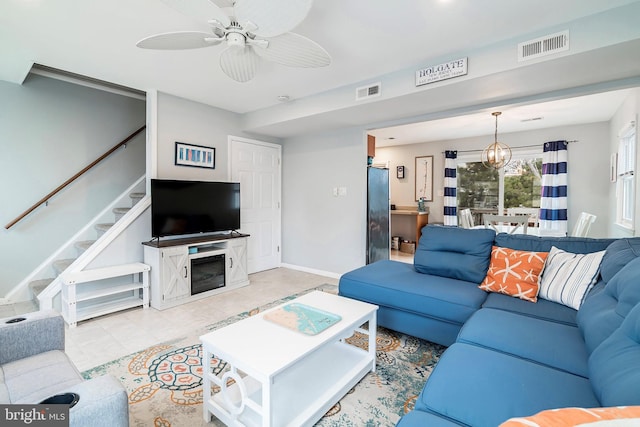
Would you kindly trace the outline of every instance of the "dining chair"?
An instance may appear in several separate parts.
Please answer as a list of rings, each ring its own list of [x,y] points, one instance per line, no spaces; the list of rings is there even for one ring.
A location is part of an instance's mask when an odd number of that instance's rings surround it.
[[[521,234],[527,234],[527,229],[529,221],[529,217],[525,215],[504,215],[484,214],[483,217],[485,228],[492,228],[497,232],[507,232],[510,234],[519,234],[517,229],[522,228]]]
[[[534,227],[538,227],[539,223],[539,208],[516,207],[516,208],[506,208],[506,214],[510,216],[517,215],[527,215],[529,218],[529,225]]]
[[[469,208],[465,209],[460,210],[460,226],[463,228],[467,228],[469,229],[474,227],[474,223],[473,216]]]
[[[595,215],[584,212],[581,213],[572,231],[571,236],[576,237],[586,237],[590,230],[591,226],[598,217]]]

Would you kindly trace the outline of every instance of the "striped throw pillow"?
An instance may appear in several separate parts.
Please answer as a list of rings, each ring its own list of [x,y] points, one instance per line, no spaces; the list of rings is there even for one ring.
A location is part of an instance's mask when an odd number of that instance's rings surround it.
[[[577,254],[564,251],[553,246],[550,251],[541,274],[540,282],[539,297],[571,307],[578,310],[585,296],[598,279],[601,261],[606,251],[602,251],[588,254]]]

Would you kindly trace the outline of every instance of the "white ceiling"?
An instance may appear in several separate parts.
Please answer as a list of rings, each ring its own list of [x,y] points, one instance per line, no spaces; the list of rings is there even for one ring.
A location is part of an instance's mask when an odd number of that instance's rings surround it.
[[[599,12],[639,1],[635,0],[540,0],[533,1],[495,0],[316,0],[307,17],[294,31],[315,40],[328,51],[333,58],[330,66],[317,69],[290,68],[262,61],[256,78],[246,83],[235,82],[223,74],[218,65],[218,56],[224,47],[220,46],[184,51],[150,51],[135,47],[137,40],[157,33],[184,30],[206,30],[206,16],[195,20],[170,8],[160,0],[115,0],[99,2],[72,0],[1,0],[0,13],[0,79],[21,83],[33,62],[144,91],[153,89],[238,113],[245,113],[282,107],[276,97],[286,94],[296,101],[401,70],[419,68],[438,58],[487,46],[506,40],[521,37]],[[500,125],[508,132],[508,115],[545,115],[544,124],[560,118],[559,112],[586,104],[581,101],[576,104],[549,104],[536,111],[506,110]],[[492,118],[488,111],[465,119],[468,130],[481,123],[493,130]],[[611,94],[606,102],[615,103],[619,98]],[[411,138],[406,132],[395,137]],[[203,3],[209,0],[189,0]]]
[[[630,89],[595,94],[527,105],[498,107],[480,112],[454,117],[372,130],[367,133],[376,137],[376,145],[382,147],[481,136],[494,134],[496,121],[491,112],[498,111],[502,113],[498,118],[498,134],[509,133],[562,126],[602,122],[610,120],[629,94]]]

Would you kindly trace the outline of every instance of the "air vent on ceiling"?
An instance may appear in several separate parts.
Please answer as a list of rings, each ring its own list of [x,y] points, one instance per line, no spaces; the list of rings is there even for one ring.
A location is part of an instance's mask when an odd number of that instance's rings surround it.
[[[357,88],[356,91],[356,101],[367,99],[374,97],[380,96],[381,90],[381,83],[379,82],[374,84]]]
[[[536,116],[538,117],[533,117],[522,119],[521,122],[529,122],[543,120],[543,117],[541,116]]]
[[[518,60],[519,62],[541,57],[569,50],[569,31],[567,30],[561,32],[545,36],[518,44]]]

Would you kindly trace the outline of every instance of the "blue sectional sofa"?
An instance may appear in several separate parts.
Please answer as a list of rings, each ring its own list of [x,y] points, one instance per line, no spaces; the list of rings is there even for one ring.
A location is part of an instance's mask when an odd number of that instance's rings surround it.
[[[398,427],[425,426],[497,426],[510,418],[530,416],[547,409],[569,407],[603,407],[640,404],[640,238],[622,239],[600,239],[497,234],[488,229],[470,230],[453,227],[427,225],[424,229],[412,265],[393,261],[380,261],[344,274],[339,283],[339,295],[378,304],[378,325],[448,346],[417,399],[414,408],[399,421]],[[487,275],[493,246],[523,251],[548,252],[554,247],[576,254],[586,254],[604,251],[597,281],[583,299],[578,311],[566,305],[540,298],[535,303],[499,293],[485,291],[477,287]]]

